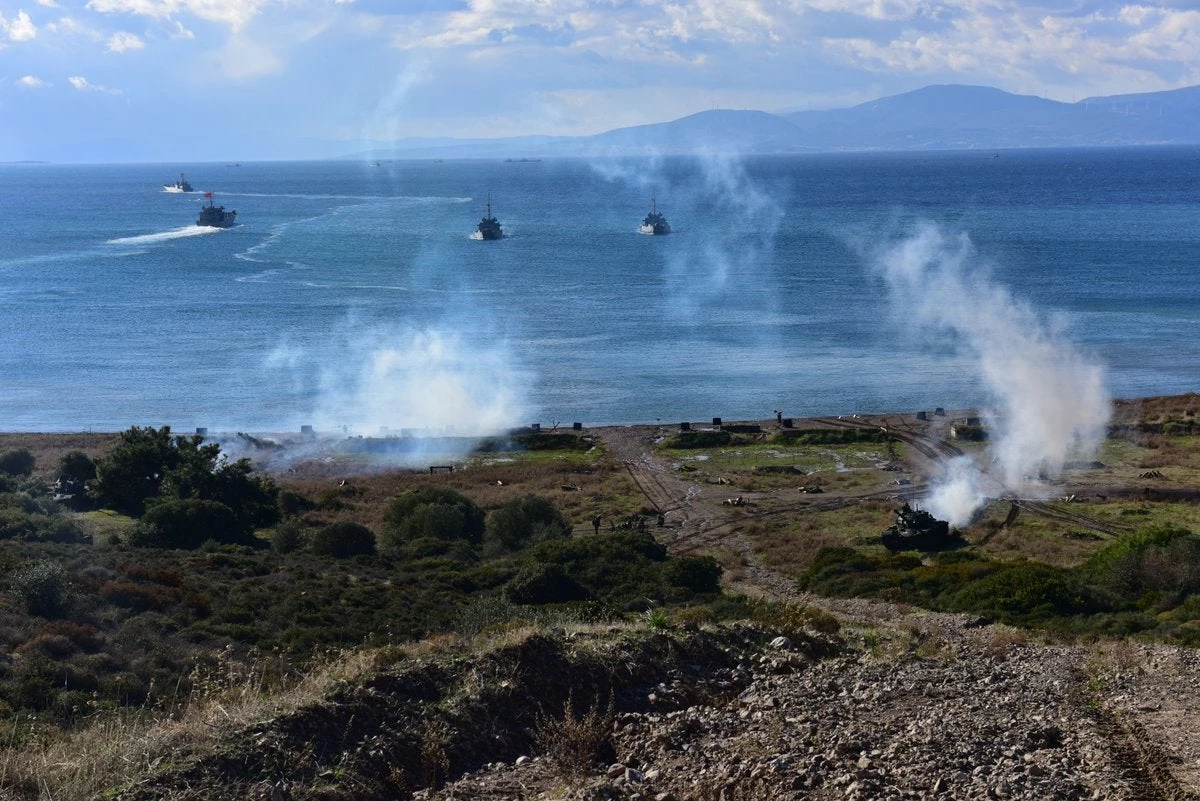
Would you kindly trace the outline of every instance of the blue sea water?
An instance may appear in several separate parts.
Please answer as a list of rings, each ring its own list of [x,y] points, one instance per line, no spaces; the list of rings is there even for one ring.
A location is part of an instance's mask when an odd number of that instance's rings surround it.
[[[874,253],[928,225],[974,250],[955,267],[1029,305],[1055,334],[1104,366],[1112,394],[1129,397],[1200,389],[1200,148],[827,155],[745,159],[335,162],[137,165],[0,165],[0,431],[118,430],[133,424],[271,432],[308,424],[370,434],[379,430],[583,422],[589,424],[769,417],[971,406],[989,402],[970,351],[950,332],[911,318],[883,280]],[[202,196],[161,191],[183,169],[192,183],[238,213],[238,226],[221,231],[193,226]],[[489,195],[508,236],[496,243],[469,237]],[[635,233],[653,194],[675,230],[662,238]]]

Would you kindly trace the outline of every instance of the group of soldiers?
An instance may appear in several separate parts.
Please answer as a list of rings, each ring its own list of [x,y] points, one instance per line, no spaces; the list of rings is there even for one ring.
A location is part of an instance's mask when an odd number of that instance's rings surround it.
[[[626,517],[621,523],[614,523],[610,522],[609,530],[614,531],[618,529],[627,530],[636,530],[644,533],[647,529],[646,518],[640,515]],[[595,534],[599,535],[602,524],[602,516],[598,514],[591,519]],[[666,523],[664,514],[659,513],[657,517],[657,523],[659,527],[664,527]]]

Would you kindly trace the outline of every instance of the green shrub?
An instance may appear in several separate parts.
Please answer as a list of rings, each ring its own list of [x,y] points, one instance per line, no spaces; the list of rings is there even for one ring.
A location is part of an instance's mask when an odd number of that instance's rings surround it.
[[[1062,569],[1036,563],[1021,562],[1003,566],[986,576],[970,583],[949,597],[948,605],[951,610],[993,615],[1001,618],[1021,622],[1032,622],[1054,616],[1067,616],[1106,611],[1102,602],[1096,594],[1069,572]]]
[[[806,429],[782,429],[775,434],[771,441],[781,444],[790,445],[826,445],[864,443],[884,443],[892,440],[892,436],[880,428],[872,427],[858,427],[854,428]]]
[[[584,587],[594,596],[614,604],[625,604],[635,600],[644,602],[646,598],[661,599],[669,592],[662,582],[661,565],[667,558],[666,549],[647,533],[620,531],[585,537],[573,537],[542,542],[530,548],[526,555],[534,563],[561,565],[567,574]]]
[[[71,603],[73,594],[69,588],[66,570],[56,562],[41,561],[20,567],[9,575],[9,592],[21,602],[29,613],[46,617],[57,617],[65,614]]]
[[[315,504],[304,496],[292,490],[283,489],[279,491],[277,498],[277,502],[280,513],[285,517],[299,515],[314,508]]]
[[[590,600],[590,593],[574,579],[570,577],[562,566],[557,564],[539,564],[526,567],[505,586],[504,595],[509,601],[519,604],[540,605]]]
[[[19,448],[0,452],[0,473],[16,476],[31,476],[35,465],[35,460],[31,452],[26,448]]]
[[[723,568],[711,557],[685,557],[669,558],[662,568],[662,578],[670,585],[687,589],[698,594],[716,593],[720,590],[719,583]]]
[[[1128,600],[1139,600],[1149,592],[1161,597],[1169,595],[1179,597],[1200,591],[1200,538],[1182,527],[1154,526],[1124,536],[1095,553],[1083,567],[1083,574],[1101,586]],[[1163,601],[1155,598],[1143,605],[1161,605]]]
[[[665,447],[672,449],[696,449],[725,446],[731,443],[732,435],[725,431],[690,431],[682,432],[664,442]]]
[[[385,514],[383,541],[389,548],[400,549],[410,542],[424,538],[447,540],[463,540],[472,544],[481,542],[484,532],[484,512],[469,499],[454,490],[438,487],[427,487],[402,495],[392,500]]]
[[[571,525],[550,501],[535,495],[527,495],[512,500],[499,509],[490,513],[486,519],[485,537],[488,541],[496,543],[504,550],[513,551],[531,543],[569,536],[571,532]]]
[[[238,521],[232,510],[223,504],[215,501],[187,499],[167,501],[153,505],[129,536],[129,544],[139,547],[170,548],[192,550],[199,548],[206,540],[232,544],[254,544],[255,540],[249,527]]]
[[[304,546],[304,533],[302,525],[297,520],[285,520],[277,525],[271,534],[270,539],[271,546],[274,551],[281,554],[293,553]]]
[[[309,548],[314,553],[335,558],[346,558],[359,555],[370,555],[376,553],[376,538],[371,530],[359,524],[346,521],[341,521],[323,527],[313,535]]]

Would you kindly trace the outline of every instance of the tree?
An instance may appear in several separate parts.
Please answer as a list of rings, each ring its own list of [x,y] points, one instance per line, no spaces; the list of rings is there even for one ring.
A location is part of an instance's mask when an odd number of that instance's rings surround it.
[[[310,547],[314,553],[339,558],[347,558],[353,556],[374,554],[376,550],[376,541],[374,533],[369,529],[357,523],[342,521],[325,526],[314,534]]]
[[[243,528],[270,526],[279,519],[276,501],[278,489],[269,477],[256,475],[248,458],[231,462],[223,458],[218,443],[205,444],[201,435],[171,437],[169,426],[159,429],[134,427],[122,433],[118,445],[96,463],[97,476],[91,484],[91,494],[100,504],[134,516],[142,515],[149,506],[171,500],[203,500],[219,502],[231,510]]]
[[[133,516],[139,516],[144,512],[146,500],[158,495],[166,472],[178,465],[179,456],[167,425],[159,429],[135,426],[121,433],[119,443],[96,463],[97,475],[89,491],[100,505]]]
[[[96,464],[86,453],[76,450],[68,452],[61,457],[58,468],[58,477],[60,481],[67,482],[83,483],[95,479],[97,475]]]
[[[0,455],[0,473],[16,476],[31,476],[35,465],[35,460],[31,452],[26,448],[5,450]]]

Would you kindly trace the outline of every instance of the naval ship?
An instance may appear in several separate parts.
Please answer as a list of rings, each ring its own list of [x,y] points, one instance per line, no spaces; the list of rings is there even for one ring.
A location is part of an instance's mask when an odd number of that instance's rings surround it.
[[[178,182],[172,184],[168,184],[163,186],[164,191],[175,193],[189,193],[194,191],[192,186],[186,179],[185,175],[181,172],[180,177]]]
[[[236,211],[226,212],[223,206],[215,206],[213,201],[211,192],[205,192],[204,197],[208,199],[207,205],[202,206],[196,224],[200,226],[227,228],[235,224]]]
[[[500,223],[492,214],[489,195],[487,205],[486,216],[482,218],[477,227],[478,233],[483,240],[497,240],[503,237],[502,227]]]
[[[655,198],[651,198],[651,209],[642,222],[638,230],[641,233],[649,235],[659,235],[666,234],[671,232],[671,228],[664,215],[657,210]]]

